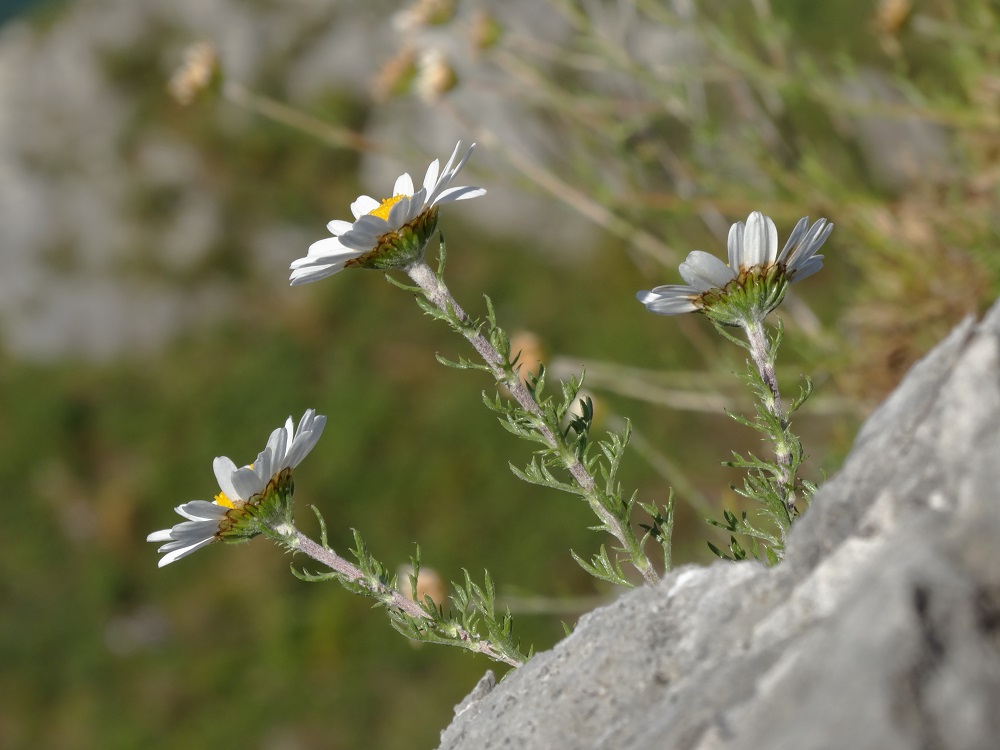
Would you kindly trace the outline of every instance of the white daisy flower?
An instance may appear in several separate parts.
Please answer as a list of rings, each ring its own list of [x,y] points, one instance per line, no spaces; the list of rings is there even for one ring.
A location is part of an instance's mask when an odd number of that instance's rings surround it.
[[[200,548],[220,539],[244,540],[261,533],[268,520],[276,515],[286,514],[290,505],[290,492],[265,493],[270,484],[285,471],[295,468],[315,445],[323,431],[327,419],[311,409],[306,411],[295,428],[290,416],[285,424],[272,432],[265,447],[251,466],[239,467],[229,458],[223,456],[215,458],[213,465],[220,490],[212,502],[201,500],[190,501],[175,508],[176,512],[187,520],[170,528],[148,534],[148,542],[167,542],[157,550],[164,555],[158,563],[162,567],[190,554]],[[280,508],[262,507],[273,500]]]
[[[295,260],[291,265],[290,284],[295,285],[311,282],[333,275],[348,266],[382,269],[404,267],[422,257],[424,246],[436,227],[438,206],[449,202],[474,198],[484,195],[485,189],[469,186],[449,187],[469,157],[476,144],[471,145],[456,165],[455,161],[462,146],[460,141],[442,170],[437,159],[428,166],[420,190],[415,190],[412,178],[407,172],[396,180],[391,197],[380,201],[364,194],[350,205],[355,221],[332,220],[327,226],[333,237],[314,242],[309,248],[307,256]]]
[[[821,269],[823,256],[816,254],[834,227],[822,218],[809,226],[808,216],[799,220],[780,254],[777,250],[778,235],[773,221],[756,210],[748,218],[746,224],[738,222],[731,227],[728,239],[728,264],[708,253],[694,250],[678,268],[687,285],[665,285],[637,293],[637,299],[653,313],[671,315],[697,311],[712,313],[712,308],[725,308],[727,303],[737,305],[739,310],[713,310],[721,322],[732,323],[733,318],[741,318],[747,313],[759,320],[780,303],[788,284],[798,282]]]

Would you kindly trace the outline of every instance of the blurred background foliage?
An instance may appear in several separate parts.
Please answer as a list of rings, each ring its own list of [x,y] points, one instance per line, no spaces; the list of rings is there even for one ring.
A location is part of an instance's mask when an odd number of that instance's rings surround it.
[[[779,310],[788,328],[779,374],[789,396],[804,372],[820,387],[798,419],[812,480],[837,470],[859,423],[915,361],[966,314],[982,312],[997,294],[1000,8],[988,0],[606,2],[486,3],[245,3],[220,9],[214,27],[182,4],[136,10],[122,26],[123,2],[46,5],[3,26],[0,47],[42,52],[46,40],[75,40],[122,107],[102,109],[111,137],[108,181],[120,188],[107,212],[135,229],[107,252],[108,289],[158,290],[178,303],[153,316],[167,332],[91,351],[77,340],[39,354],[9,308],[0,375],[0,464],[8,505],[0,533],[0,746],[15,748],[404,748],[432,746],[456,704],[491,663],[456,651],[413,647],[392,632],[384,616],[336,587],[304,584],[287,573],[288,558],[262,539],[239,547],[213,546],[161,571],[145,534],[174,523],[173,505],[214,494],[213,456],[249,460],[275,425],[311,406],[330,417],[325,436],[295,475],[302,528],[316,532],[307,503],[323,510],[335,550],[346,550],[354,526],[389,566],[405,562],[419,542],[425,563],[449,579],[490,569],[525,641],[549,649],[580,614],[618,593],[594,584],[570,559],[570,548],[587,558],[601,543],[582,504],[517,482],[506,467],[528,455],[479,403],[485,380],[435,363],[471,352],[378,275],[353,271],[305,288],[287,289],[287,267],[359,193],[385,191],[402,168],[416,174],[463,136],[481,143],[460,183],[483,185],[491,195],[444,211],[451,289],[467,309],[482,312],[481,293],[493,297],[500,319],[564,378],[585,364],[601,420],[632,419],[638,436],[622,476],[648,499],[678,489],[677,562],[709,563],[703,515],[738,505],[719,461],[755,440],[723,414],[750,405],[733,377],[741,352],[715,337],[704,319],[652,317],[634,301],[635,290],[680,281],[675,266],[693,248],[723,253],[727,227],[757,208],[774,217],[784,237],[800,215],[827,216],[837,227],[825,249],[826,267]],[[22,248],[45,272],[24,278],[9,264],[6,284],[79,287],[90,272],[86,221],[53,242]],[[207,37],[219,44],[224,87],[183,108],[164,89],[186,43]],[[46,185],[60,183],[100,134],[67,117],[74,160],[52,149],[29,127],[15,133],[21,161]],[[268,30],[254,65],[228,65],[226,39],[252,18]],[[181,142],[193,165],[170,181],[149,167],[151,141]],[[193,236],[181,218],[209,202],[219,231]],[[101,331],[147,313],[144,290]],[[182,258],[157,244],[167,236],[187,254]]]

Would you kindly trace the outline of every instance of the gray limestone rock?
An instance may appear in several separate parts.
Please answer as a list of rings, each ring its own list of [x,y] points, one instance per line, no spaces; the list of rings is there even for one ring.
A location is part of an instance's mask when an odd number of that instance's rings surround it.
[[[1000,747],[1000,567],[995,554],[1000,525],[1000,303],[980,323],[967,319],[911,371],[897,390],[864,425],[842,470],[824,486],[790,539],[785,563],[771,570],[749,563],[680,568],[655,587],[639,589],[582,618],[574,632],[552,650],[541,654],[462,711],[442,734],[441,749],[536,748],[602,748],[626,750],[703,748],[964,749]]]

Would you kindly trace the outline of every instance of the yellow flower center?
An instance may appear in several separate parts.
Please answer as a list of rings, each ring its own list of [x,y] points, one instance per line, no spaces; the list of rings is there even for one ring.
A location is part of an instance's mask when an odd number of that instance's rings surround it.
[[[234,503],[222,492],[221,492],[214,497],[215,504],[225,507],[232,509],[236,507]]]
[[[387,221],[392,207],[404,197],[410,197],[403,194],[398,194],[390,198],[383,199],[379,207],[369,212],[369,215],[373,215]]]
[[[231,500],[228,497],[223,491],[214,496],[215,503],[221,506],[234,509],[238,506]],[[245,468],[253,469],[253,465],[252,463]]]

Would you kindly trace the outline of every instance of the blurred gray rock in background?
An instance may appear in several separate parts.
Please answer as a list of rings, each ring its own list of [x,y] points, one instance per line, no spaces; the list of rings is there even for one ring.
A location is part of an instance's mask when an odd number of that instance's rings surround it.
[[[573,634],[502,681],[492,692],[467,707],[442,734],[441,749],[535,748],[640,750],[663,748],[983,749],[997,748],[1000,726],[1000,573],[996,554],[1000,517],[1000,303],[979,323],[968,319],[922,360],[864,426],[842,470],[822,488],[802,522],[793,530],[785,562],[772,571],[750,563],[680,568],[654,588],[642,588],[581,619]]]
[[[400,2],[333,3],[311,0],[245,4],[234,0],[137,3],[127,0],[82,0],[53,9],[47,18],[8,21],[0,30],[0,222],[5,240],[0,259],[0,346],[17,356],[43,360],[61,357],[106,358],[129,352],[155,351],[181,329],[223,315],[238,302],[234,281],[198,273],[216,247],[235,244],[253,272],[276,290],[287,283],[287,263],[305,253],[309,243],[326,235],[326,221],[349,216],[349,205],[333,205],[310,226],[290,225],[258,212],[242,227],[232,226],[233,199],[214,177],[203,150],[148,114],[148,100],[161,95],[187,44],[210,39],[230,80],[270,93],[279,81],[283,99],[309,113],[318,97],[341,91],[368,102],[379,66],[406,43],[446,50],[468,84],[446,108],[405,96],[372,108],[365,133],[385,147],[386,155],[366,154],[361,163],[362,190],[380,195],[389,191],[397,174],[407,169],[419,180],[432,157],[447,158],[456,140],[476,137],[453,113],[458,109],[475,112],[505,144],[539,163],[557,158],[559,140],[523,102],[512,102],[503,77],[490,72],[459,33],[470,19],[441,30],[429,27],[402,34],[392,21]],[[506,188],[489,179],[490,201],[463,206],[462,220],[541,251],[592,248],[598,236],[589,222],[539,191]],[[567,30],[553,7],[524,0],[498,8],[507,22],[556,42]],[[220,127],[238,137],[260,118],[222,102],[215,113]],[[143,217],[136,205],[149,195],[168,195],[172,201],[162,227]],[[463,180],[470,185],[502,163],[481,147]],[[116,82],[110,68],[141,64],[149,67],[141,84]],[[316,178],[354,182],[355,174]]]
[[[544,190],[492,148],[484,129],[506,150],[540,171],[548,172],[572,188],[572,167],[587,162],[586,154],[573,154],[560,127],[538,104],[551,101],[550,93],[535,81],[556,86],[534,57],[549,57],[552,65],[574,30],[554,3],[521,0],[507,3],[464,2],[458,7],[456,20],[446,26],[427,25],[396,33],[395,49],[401,49],[400,38],[417,54],[440,53],[458,75],[458,85],[439,101],[425,102],[414,96],[391,98],[372,110],[367,132],[378,143],[411,145],[409,152],[393,153],[368,156],[362,166],[362,181],[374,190],[386,192],[401,171],[408,171],[419,182],[428,161],[418,154],[437,156],[444,162],[457,141],[479,141],[477,152],[457,182],[488,187],[488,201],[473,201],[461,208],[464,219],[487,234],[498,235],[562,261],[581,262],[597,246],[600,230],[587,218]],[[494,66],[475,48],[469,32],[479,12],[487,7],[504,29],[504,36],[533,52]],[[391,31],[390,24],[383,24],[375,36]],[[487,183],[476,175],[489,175]]]
[[[198,39],[212,38],[232,75],[254,78],[263,64],[304,33],[320,16],[329,15],[325,2],[295,0],[270,9],[233,2],[132,3],[127,0],[84,0],[53,9],[51,19],[11,21],[0,28],[0,223],[5,241],[0,258],[0,335],[3,347],[17,356],[44,360],[64,356],[99,358],[158,348],[182,327],[222,313],[233,298],[232,291],[218,281],[177,283],[155,269],[179,273],[195,268],[225,232],[222,209],[224,197],[212,189],[207,170],[195,146],[142,119],[142,91],[121,90],[108,72],[113,59],[146,54],[162,57],[162,74],[144,82],[145,91],[165,92],[166,81],[184,46]],[[159,190],[174,191],[179,198],[166,228],[152,227],[136,215],[137,196]],[[298,248],[286,248],[290,260]]]
[[[954,180],[958,169],[947,129],[923,115],[911,104],[895,82],[885,74],[871,69],[862,69],[840,84],[841,93],[851,105],[843,115],[841,127],[857,144],[869,177],[875,185],[893,195],[898,195],[918,185],[946,186]],[[912,108],[913,114],[904,114]]]
[[[302,215],[280,218],[278,208],[240,206],[232,184],[267,181],[254,170],[259,154],[241,150],[241,139],[262,125],[262,118],[227,102],[197,113],[164,107],[166,83],[192,41],[210,40],[229,79],[313,114],[330,98],[351,97],[367,136],[382,152],[362,154],[358,173],[301,175],[298,190],[319,196],[323,185],[344,182],[381,197],[404,169],[419,180],[431,158],[446,159],[457,139],[482,141],[461,182],[488,187],[489,199],[462,204],[458,217],[486,237],[543,254],[548,261],[583,263],[602,239],[608,195],[624,205],[647,189],[691,200],[700,190],[697,178],[670,157],[670,122],[707,123],[705,83],[698,77],[707,53],[690,3],[673,3],[684,22],[668,28],[649,23],[628,4],[583,4],[593,38],[581,34],[555,3],[466,1],[448,25],[406,25],[399,3],[386,0],[332,4],[318,0],[248,3],[233,0],[136,3],[129,0],[82,0],[57,5],[43,19],[11,21],[0,27],[0,226],[5,227],[0,269],[0,345],[15,356],[48,359],[64,356],[102,358],[157,349],[179,331],[237,309],[238,284],[252,277],[273,291],[285,285],[288,263],[325,235],[325,222],[350,216],[348,204],[330,206],[310,224]],[[941,126],[884,110],[905,105],[905,97],[885,78],[865,70],[840,88],[854,105],[839,122],[846,136],[855,140],[874,181],[897,193],[915,180],[948,182],[952,156],[947,133]],[[724,87],[733,115],[714,138],[686,146],[721,179],[731,179],[766,196],[771,182],[736,136],[749,126],[772,148],[783,138],[772,121],[782,102],[757,101],[747,84],[736,79]],[[459,84],[438,100],[424,101],[414,94],[376,103],[372,85],[384,63],[406,49],[447,59]],[[623,127],[632,119],[627,112],[652,110],[646,128],[603,134],[621,153],[601,155],[573,133],[593,118],[594,98],[621,110]],[[475,47],[473,29],[483,8],[499,19],[505,41],[488,56]],[[638,73],[671,81],[671,71],[691,79],[687,85],[651,102]],[[724,240],[731,217],[704,205],[699,217]],[[242,265],[232,277],[210,273],[234,259]],[[229,154],[214,153],[210,138],[234,144]],[[649,146],[663,158],[649,162],[635,156]],[[289,131],[288,137],[314,146],[313,137]],[[611,49],[630,53],[610,67]],[[301,192],[287,201],[301,205]],[[214,131],[197,143],[198,132]]]

